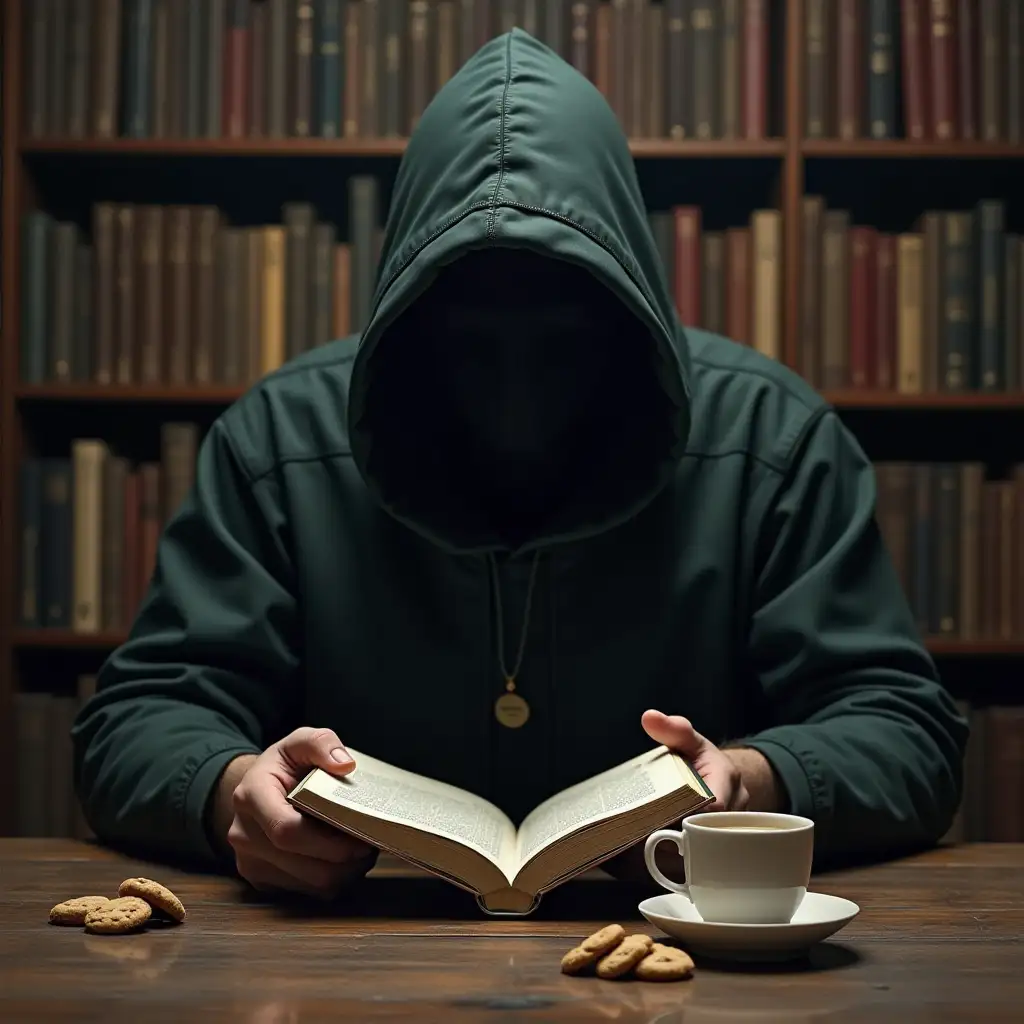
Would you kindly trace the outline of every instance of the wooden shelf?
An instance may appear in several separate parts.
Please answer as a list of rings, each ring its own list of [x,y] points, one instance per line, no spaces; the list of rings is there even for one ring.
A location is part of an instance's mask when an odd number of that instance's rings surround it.
[[[23,155],[57,154],[62,155],[140,155],[201,157],[230,156],[283,158],[323,156],[340,157],[388,158],[401,156],[407,146],[404,138],[351,139],[293,138],[149,139],[62,139],[25,140],[19,149]],[[678,141],[667,139],[632,139],[629,146],[635,157],[645,159],[783,157],[786,143],[780,139],[758,140],[738,140]]]
[[[18,402],[77,402],[100,403],[208,404],[227,404],[233,402],[244,393],[244,388],[233,386],[189,386],[97,384],[90,383],[19,385],[13,391]]]
[[[869,140],[814,139],[804,141],[801,148],[804,157],[838,158],[917,159],[925,158],[946,159],[1024,159],[1024,145],[998,142],[958,141]]]
[[[1005,409],[1024,411],[1024,392],[989,393],[985,392],[944,392],[917,394],[849,389],[838,391],[824,391],[824,397],[837,408],[860,409],[941,410],[945,409],[970,410]]]
[[[61,629],[19,629],[14,632],[13,647],[22,650],[38,650],[57,649],[91,651],[108,651],[120,645],[126,638],[125,634],[118,632],[104,632],[88,634]],[[926,639],[927,647],[935,656],[1024,656],[1024,639],[1012,641],[979,639],[975,640],[961,640],[936,637]]]

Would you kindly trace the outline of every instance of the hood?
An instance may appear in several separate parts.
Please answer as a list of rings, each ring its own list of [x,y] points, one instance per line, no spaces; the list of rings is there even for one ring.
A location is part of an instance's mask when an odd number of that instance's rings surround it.
[[[503,547],[490,532],[451,500],[447,483],[424,470],[432,455],[429,400],[405,374],[404,399],[396,403],[381,381],[402,378],[403,362],[416,340],[398,339],[397,320],[428,289],[444,266],[493,246],[521,248],[583,267],[612,292],[636,318],[636,330],[625,333],[616,359],[643,369],[650,400],[642,404],[653,421],[643,429],[623,429],[607,471],[596,477],[558,521],[520,545],[519,551],[597,535],[636,515],[665,486],[685,448],[689,427],[689,378],[686,345],[648,220],[628,144],[610,107],[592,83],[543,44],[518,28],[483,46],[434,97],[411,137],[398,172],[390,206],[370,318],[362,334],[352,370],[347,424],[354,460],[370,492],[396,519],[450,551],[483,553]]]

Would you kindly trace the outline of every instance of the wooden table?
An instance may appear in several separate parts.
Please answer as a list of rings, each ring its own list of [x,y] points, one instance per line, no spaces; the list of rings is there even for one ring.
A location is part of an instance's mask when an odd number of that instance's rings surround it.
[[[234,880],[186,873],[126,859],[86,844],[57,840],[0,840],[0,1022],[87,1020],[97,1022],[296,1024],[324,1020],[444,1022],[605,1021],[684,1024],[737,1020],[754,1022],[867,1021],[1021,1021],[1024,1013],[1024,846],[994,845],[942,849],[900,862],[817,876],[813,888],[853,898],[863,908],[858,918],[834,939],[815,948],[806,962],[786,967],[731,968],[699,962],[693,980],[669,985],[564,977],[557,968],[561,953],[598,924],[633,921],[650,931],[635,910],[644,891],[594,875],[550,894],[534,918],[512,921],[482,919],[466,896],[446,884],[384,863],[342,907],[284,906],[251,897]],[[187,923],[124,937],[95,936],[46,924],[51,904],[78,894],[113,894],[122,877],[146,874],[171,885],[189,908]]]

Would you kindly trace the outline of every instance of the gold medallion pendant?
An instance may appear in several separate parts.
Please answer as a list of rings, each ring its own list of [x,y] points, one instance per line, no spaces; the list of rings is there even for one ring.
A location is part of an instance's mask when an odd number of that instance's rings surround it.
[[[528,720],[530,713],[530,707],[526,700],[517,693],[513,692],[506,692],[497,698],[494,705],[495,715],[499,723],[506,728],[515,729],[524,725]]]

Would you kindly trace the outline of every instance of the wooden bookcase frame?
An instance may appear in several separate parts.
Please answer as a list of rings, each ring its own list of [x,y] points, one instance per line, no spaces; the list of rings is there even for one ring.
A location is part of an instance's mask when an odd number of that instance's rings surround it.
[[[20,220],[33,198],[32,180],[23,158],[34,153],[95,153],[131,158],[133,154],[191,156],[225,155],[296,159],[304,156],[399,157],[404,148],[403,140],[238,139],[187,139],[155,140],[113,139],[25,140],[21,139],[23,60],[22,0],[3,0],[2,177],[0,181],[2,248],[0,362],[0,778],[14,778],[13,696],[18,690],[18,655],[21,650],[106,650],[117,644],[121,636],[106,634],[83,635],[61,630],[16,630],[18,474],[22,448],[20,411],[27,403],[46,402],[57,406],[61,400],[174,404],[228,404],[241,390],[230,388],[24,384],[18,381]],[[1024,160],[1024,147],[1000,143],[814,140],[803,139],[803,0],[780,0],[786,4],[783,49],[783,137],[760,141],[675,142],[661,139],[636,141],[631,145],[637,158],[670,160],[771,158],[779,161],[779,197],[783,220],[783,332],[785,361],[793,367],[797,359],[800,300],[801,241],[799,232],[806,160],[818,157],[890,160],[928,158],[954,160],[1006,158]],[[827,394],[837,407],[856,409],[957,409],[967,413],[989,409],[1024,409],[1023,394],[960,394],[904,395],[887,392],[846,391]],[[936,640],[928,644],[937,655],[1024,655],[1024,637],[1013,642]],[[13,827],[15,785],[0,786],[0,835],[10,834]]]

